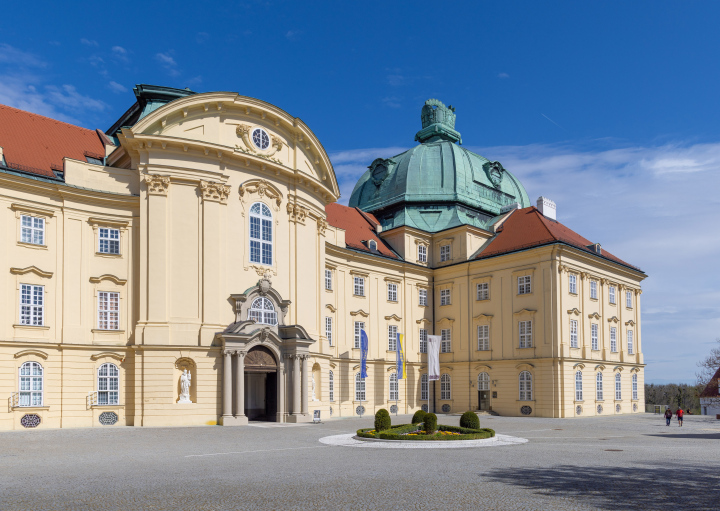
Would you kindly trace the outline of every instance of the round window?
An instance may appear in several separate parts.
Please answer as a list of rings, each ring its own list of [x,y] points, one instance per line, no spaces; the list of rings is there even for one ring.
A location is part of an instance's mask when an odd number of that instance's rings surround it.
[[[424,412],[428,412],[428,406],[427,404],[423,404],[421,407],[421,408]]]
[[[577,415],[581,415],[582,413],[582,406],[578,405],[577,407],[576,405],[576,413]]]
[[[361,405],[356,407],[356,411],[357,415],[361,415],[365,413],[365,407]]]
[[[521,414],[525,415],[529,415],[532,413],[532,409],[531,407],[526,405],[521,407]]]
[[[597,413],[600,414],[602,413],[603,409],[602,405],[597,405]]]
[[[41,420],[40,416],[36,414],[27,414],[22,417],[20,421],[22,426],[26,428],[35,428],[40,424]]]
[[[636,412],[637,412],[638,408],[638,407],[637,403],[634,403],[633,406],[633,411]]]
[[[621,412],[621,406],[622,405],[618,404],[616,406],[616,412],[619,413]]]
[[[398,411],[398,407],[396,405],[392,405],[390,408],[390,413],[395,413],[395,415]]]
[[[443,413],[449,413],[451,409],[450,405],[448,404],[444,404],[443,403],[442,408]]]
[[[113,412],[102,412],[99,416],[99,420],[100,424],[105,425],[113,425],[117,423],[119,418],[117,414]]]
[[[261,128],[255,128],[252,133],[252,139],[255,146],[262,150],[268,149],[269,145],[269,137],[266,131]]]

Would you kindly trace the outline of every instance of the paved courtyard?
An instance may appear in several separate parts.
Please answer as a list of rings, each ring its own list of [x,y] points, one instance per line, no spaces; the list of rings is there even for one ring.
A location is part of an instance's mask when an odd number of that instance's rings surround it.
[[[262,424],[233,428],[211,427],[173,428],[107,428],[0,432],[0,510],[90,510],[359,509],[462,509],[583,510],[587,509],[638,510],[651,509],[720,510],[720,420],[691,415],[680,429],[675,421],[669,429],[661,416],[643,415],[580,419],[552,419],[481,417],[481,424],[503,434],[529,439],[528,443],[487,448],[459,449],[366,449],[322,444],[318,439],[372,425],[372,418],[331,420],[319,425],[290,426]],[[458,424],[458,416],[440,416],[440,423]],[[409,416],[393,417],[393,422],[409,422]]]

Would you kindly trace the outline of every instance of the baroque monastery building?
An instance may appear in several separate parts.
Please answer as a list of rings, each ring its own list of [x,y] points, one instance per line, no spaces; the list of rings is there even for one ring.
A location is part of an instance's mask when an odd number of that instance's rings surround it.
[[[323,419],[373,413],[381,407],[408,414],[424,406],[443,414],[481,409],[511,416],[566,417],[640,413],[644,408],[640,294],[644,273],[556,221],[555,204],[542,196],[534,207],[520,181],[501,165],[462,148],[453,108],[431,99],[422,107],[418,146],[392,158],[375,160],[357,183],[347,206],[336,204],[340,194],[333,167],[320,141],[300,119],[266,102],[226,92],[202,93],[138,84],[135,102],[108,131],[86,129],[0,105],[0,288],[0,394],[7,404],[0,409],[0,428],[204,425],[240,425],[252,420],[305,423],[319,409]],[[440,380],[427,383],[427,335],[441,335]],[[396,379],[396,333],[405,334],[408,379]],[[369,334],[368,377],[360,380],[360,330]]]

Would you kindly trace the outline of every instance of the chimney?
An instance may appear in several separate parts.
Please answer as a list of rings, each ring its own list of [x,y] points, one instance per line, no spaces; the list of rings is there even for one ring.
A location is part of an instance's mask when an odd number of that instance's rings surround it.
[[[537,199],[537,210],[547,218],[551,219],[556,220],[556,206],[555,202],[542,196]]]

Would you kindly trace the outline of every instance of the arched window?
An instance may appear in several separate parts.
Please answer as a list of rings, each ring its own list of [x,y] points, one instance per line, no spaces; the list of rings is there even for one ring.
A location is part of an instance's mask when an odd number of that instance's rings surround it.
[[[19,374],[19,385],[20,393],[19,406],[30,407],[43,406],[43,368],[38,362],[26,362],[20,367]]]
[[[119,371],[116,365],[109,363],[104,363],[98,370],[97,391],[98,389],[98,405],[115,405],[119,404]]]
[[[526,371],[522,371],[519,375],[519,401],[532,401],[532,376],[530,372]]]
[[[621,377],[620,373],[616,373],[615,378],[615,398],[616,400],[620,400],[622,399],[621,388]]]
[[[487,372],[483,372],[478,375],[478,390],[481,391],[485,391],[489,390],[489,386],[490,382],[489,375]]]
[[[357,372],[355,378],[355,401],[365,401],[365,381],[361,377],[361,373]]]
[[[272,215],[268,206],[259,202],[253,204],[250,209],[250,258],[251,262],[267,265],[272,265],[273,250],[272,237]]]
[[[596,398],[599,402],[603,400],[603,374],[600,372],[598,372],[596,378]]]
[[[441,376],[441,400],[451,400],[451,379],[449,374],[446,373]]]
[[[277,324],[277,316],[273,305],[271,301],[263,297],[259,297],[253,301],[248,314],[248,319],[253,319],[258,323],[262,324],[275,325]]]
[[[429,399],[428,388],[428,375],[424,373],[421,377],[421,401],[426,401]]]
[[[329,399],[332,403],[334,400],[334,375],[333,371],[330,371],[328,380],[329,384]]]
[[[389,377],[389,400],[399,400],[399,390],[397,374],[396,372],[392,372]]]
[[[637,373],[636,373],[632,375],[632,399],[637,401],[638,397],[638,378]]]
[[[575,401],[583,401],[583,391],[582,372],[578,370],[575,375]]]

